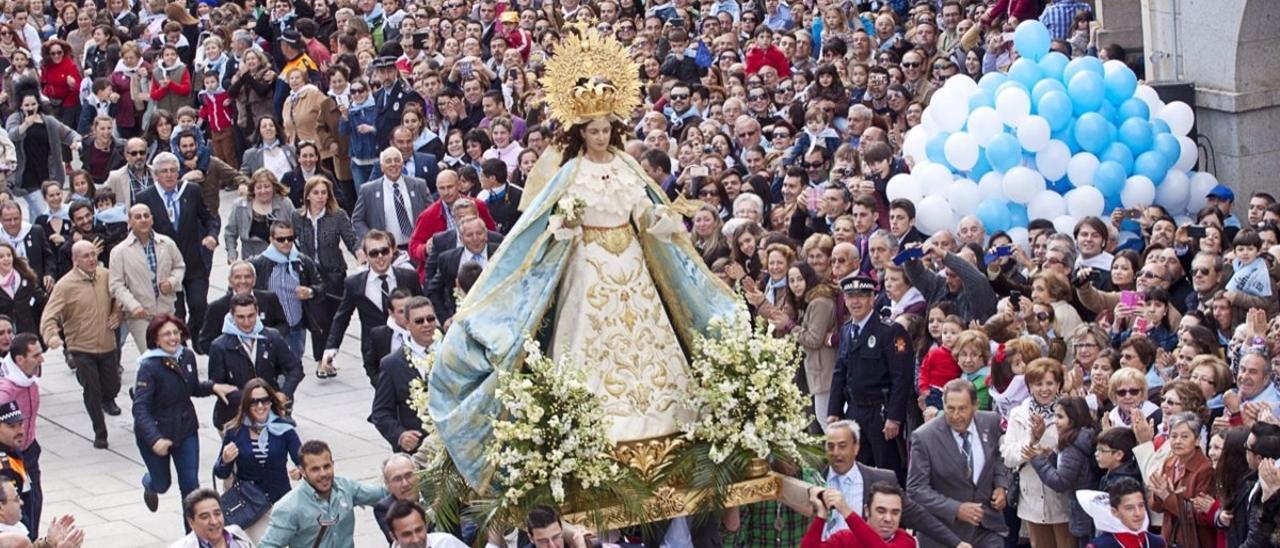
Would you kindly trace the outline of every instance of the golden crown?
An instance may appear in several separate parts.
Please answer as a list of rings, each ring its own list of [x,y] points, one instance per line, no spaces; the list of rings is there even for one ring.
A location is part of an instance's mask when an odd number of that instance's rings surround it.
[[[546,89],[546,101],[550,117],[567,127],[605,116],[614,116],[625,121],[634,109],[641,104],[640,91],[639,67],[629,56],[624,46],[611,36],[603,35],[585,24],[578,24],[568,29],[554,56],[546,64],[546,70],[540,81]]]

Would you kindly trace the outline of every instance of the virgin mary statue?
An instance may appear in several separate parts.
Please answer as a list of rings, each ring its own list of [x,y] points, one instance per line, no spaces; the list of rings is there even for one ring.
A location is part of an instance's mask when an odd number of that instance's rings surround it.
[[[430,382],[430,413],[455,464],[472,487],[482,491],[494,478],[483,453],[492,436],[491,422],[502,410],[495,396],[496,372],[518,370],[523,364],[522,347],[526,334],[537,337],[555,360],[570,356],[585,369],[591,389],[600,396],[614,442],[627,442],[672,435],[697,411],[684,405],[689,381],[688,356],[694,333],[705,331],[711,318],[732,314],[736,298],[705,266],[690,242],[674,204],[623,150],[624,121],[640,103],[639,72],[619,43],[590,29],[568,35],[542,77],[550,115],[560,128],[555,145],[540,158],[525,190],[524,213],[461,305],[440,348]]]

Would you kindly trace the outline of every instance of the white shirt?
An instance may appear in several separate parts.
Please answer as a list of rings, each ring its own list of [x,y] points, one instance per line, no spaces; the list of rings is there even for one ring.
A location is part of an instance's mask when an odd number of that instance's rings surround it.
[[[408,244],[411,234],[406,234],[402,232],[396,212],[395,199],[400,199],[409,218],[411,224],[416,221],[414,212],[408,194],[407,180],[402,176],[396,181],[391,181],[388,177],[384,177],[382,185],[384,218],[386,226],[381,228],[394,235],[398,245]],[[398,185],[399,193],[393,193],[393,184]]]
[[[365,291],[365,296],[381,310],[383,307],[383,297],[380,276],[385,274],[389,293],[397,288],[397,281],[391,268],[382,274],[379,274],[370,269],[367,277]]]
[[[985,465],[985,454],[982,448],[980,437],[976,431],[975,421],[971,419],[966,432],[971,444],[971,453],[970,457],[972,464],[972,481],[976,484]],[[961,434],[953,429],[950,429],[958,451],[963,458],[964,453],[963,446],[963,440]]]

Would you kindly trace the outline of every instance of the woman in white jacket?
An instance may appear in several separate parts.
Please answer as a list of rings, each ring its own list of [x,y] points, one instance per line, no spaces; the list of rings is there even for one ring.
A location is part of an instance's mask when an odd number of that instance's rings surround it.
[[[1032,546],[1074,546],[1077,542],[1068,529],[1070,513],[1070,493],[1059,493],[1045,486],[1029,462],[1029,457],[1042,449],[1053,450],[1057,447],[1057,430],[1054,426],[1054,408],[1060,397],[1065,372],[1061,363],[1051,358],[1038,358],[1025,366],[1024,377],[1032,395],[1013,409],[1009,416],[1007,431],[1001,443],[1001,454],[1005,465],[1018,474],[1019,485],[1017,517],[1028,525]]]

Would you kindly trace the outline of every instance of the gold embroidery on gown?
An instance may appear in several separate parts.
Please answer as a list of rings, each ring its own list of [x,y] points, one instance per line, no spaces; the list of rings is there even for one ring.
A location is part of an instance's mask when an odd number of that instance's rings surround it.
[[[558,357],[570,351],[587,367],[588,385],[603,398],[603,408],[612,421],[610,432],[614,441],[632,441],[677,433],[680,422],[691,418],[691,412],[683,406],[688,380],[688,366],[645,261],[631,222],[632,214],[650,206],[642,183],[616,158],[609,164],[596,164],[583,158],[577,179],[568,184],[567,195],[582,199],[587,205],[583,218],[583,235],[568,264],[558,292],[559,310],[556,321],[552,355]]]

